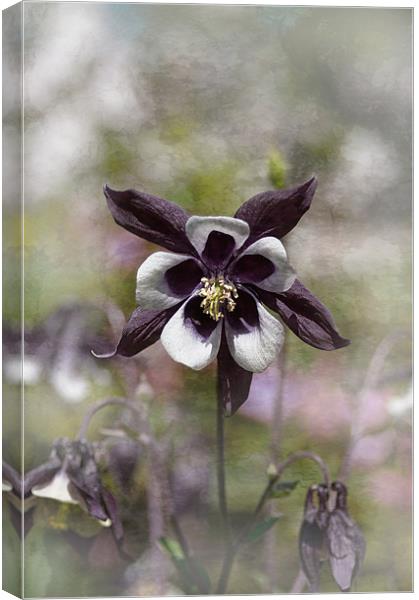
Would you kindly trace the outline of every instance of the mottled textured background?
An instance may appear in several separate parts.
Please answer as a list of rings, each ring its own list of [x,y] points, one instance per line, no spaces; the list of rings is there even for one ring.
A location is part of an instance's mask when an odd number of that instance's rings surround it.
[[[101,190],[105,182],[118,189],[134,187],[174,200],[195,214],[232,214],[242,202],[259,191],[300,182],[316,174],[320,183],[311,209],[285,241],[297,276],[331,308],[341,333],[353,341],[350,347],[329,354],[306,346],[289,332],[281,363],[254,377],[250,399],[227,424],[228,497],[234,523],[240,524],[253,508],[264,483],[270,458],[304,448],[320,453],[336,477],[349,447],[348,478],[351,511],[368,541],[365,565],[356,587],[358,591],[411,591],[411,118],[412,11],[383,9],[141,5],[37,2],[25,4],[25,323],[26,327],[25,464],[28,470],[46,459],[55,437],[74,436],[87,406],[97,399],[126,392],[126,378],[137,401],[147,405],[152,429],[170,463],[173,496],[190,542],[213,576],[218,572],[220,556],[214,461],[214,370],[195,373],[171,362],[158,343],[133,360],[96,361],[88,348],[112,341],[135,306],[135,273],[141,261],[155,248],[114,225]],[[39,501],[25,547],[27,596],[147,595],[180,593],[169,564],[150,544],[162,530],[158,505],[147,490],[151,479],[141,452],[127,492],[108,472],[106,476],[119,500],[132,560],[124,563],[116,556],[112,541],[76,508],[67,511],[52,501]],[[292,589],[299,570],[297,539],[306,487],[320,478],[314,467],[300,462],[288,475],[301,483],[289,497],[273,501],[271,510],[285,514],[275,531],[242,552],[231,579],[231,593],[286,593]],[[17,371],[15,306],[12,295],[3,298],[9,354],[4,366],[10,396],[5,398],[5,411],[12,413]],[[101,427],[122,427],[120,410],[108,409],[91,426],[91,440],[113,440]],[[17,466],[17,437],[6,432],[5,460]],[[17,124],[13,106],[5,106],[6,126],[12,134]],[[6,227],[17,226],[13,202],[5,216]],[[322,590],[337,590],[325,569]],[[16,532],[5,527],[11,545]],[[18,186],[9,190],[18,203]],[[15,286],[17,270],[7,285]]]

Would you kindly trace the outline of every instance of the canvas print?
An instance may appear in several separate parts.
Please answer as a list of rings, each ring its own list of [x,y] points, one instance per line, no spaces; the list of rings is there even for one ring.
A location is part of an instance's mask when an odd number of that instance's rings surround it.
[[[412,591],[411,277],[412,149],[412,9],[25,1],[3,11],[3,132],[3,588],[19,597],[159,596]]]

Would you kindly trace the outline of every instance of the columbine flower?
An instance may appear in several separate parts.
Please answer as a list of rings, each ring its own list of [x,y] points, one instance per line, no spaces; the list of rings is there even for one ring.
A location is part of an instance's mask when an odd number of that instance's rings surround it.
[[[364,559],[365,551],[365,542],[361,531],[349,515],[347,507],[347,488],[343,483],[336,481],[331,484],[330,489],[333,495],[329,495],[329,488],[324,484],[311,486],[308,491],[306,497],[303,522],[300,529],[299,546],[302,568],[309,584],[309,591],[318,593],[320,578],[320,571],[322,563],[328,559],[332,574],[337,584],[342,591],[349,591]],[[317,494],[317,503],[314,501]],[[330,506],[332,500],[333,507]]]
[[[355,578],[358,573],[364,559],[366,544],[362,533],[358,526],[348,514],[347,499],[347,487],[342,483],[337,481],[332,483],[331,488],[336,494],[335,502],[335,506],[330,515],[326,534],[330,558],[329,559],[333,576],[336,582],[342,591],[349,591]]]
[[[318,592],[320,580],[320,570],[322,562],[327,558],[326,550],[325,533],[328,521],[328,509],[327,505],[329,497],[328,487],[325,484],[311,486],[307,492],[304,510],[304,516],[300,531],[299,540],[299,549],[302,569],[308,582],[310,592]],[[315,501],[315,494],[317,494],[317,505]]]
[[[59,439],[54,444],[49,461],[26,474],[24,482],[25,492],[41,498],[49,498],[61,502],[78,505],[105,527],[112,527],[116,539],[121,540],[123,533],[114,497],[107,489],[103,487],[91,444],[85,441]]]
[[[270,311],[275,313],[305,342],[320,349],[331,350],[345,346],[350,342],[338,335],[329,312],[296,278],[280,239],[292,229],[309,207],[317,185],[317,179],[313,178],[301,185],[287,190],[265,192],[250,199],[241,206],[233,218],[189,216],[182,208],[170,202],[135,190],[115,191],[105,185],[104,191],[111,213],[118,224],[140,237],[164,247],[172,252],[156,252],[144,261],[137,273],[137,308],[131,316],[113,353],[104,356],[133,356],[161,338],[163,346],[174,360],[197,370],[204,368],[218,356],[220,379],[226,409],[232,413],[246,400],[253,372],[262,372],[274,360],[281,347],[284,337],[282,324]]]

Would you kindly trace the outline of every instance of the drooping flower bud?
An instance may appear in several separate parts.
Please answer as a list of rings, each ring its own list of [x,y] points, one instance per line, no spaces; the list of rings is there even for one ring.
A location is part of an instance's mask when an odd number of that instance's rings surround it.
[[[102,484],[98,467],[96,463],[92,445],[84,440],[71,440],[63,438],[54,442],[49,462],[28,473],[25,479],[25,490],[34,496],[53,499],[62,502],[79,505],[91,516],[96,519],[105,527],[111,527],[116,539],[120,540],[123,534],[122,525],[119,518],[115,500],[112,495]]]
[[[343,483],[336,481],[331,484],[330,489],[334,494],[329,494],[329,488],[324,484],[314,485],[309,488],[306,497],[303,522],[300,531],[299,546],[302,568],[309,584],[309,592],[319,592],[320,574],[322,562],[329,561],[334,580],[342,591],[349,591],[364,559],[365,551],[365,541],[360,529],[349,515],[347,507],[347,488]]]
[[[349,591],[356,576],[362,564],[365,553],[365,541],[362,533],[359,528],[348,513],[347,504],[347,496],[348,492],[346,486],[338,480],[332,483],[331,488],[336,494],[335,506],[330,515],[326,532],[329,554],[329,560],[333,576],[336,582],[342,591]]]
[[[303,521],[301,526],[299,538],[299,549],[302,568],[309,584],[309,592],[317,592],[319,588],[321,564],[325,557],[325,531],[327,526],[328,514],[327,510],[328,492],[327,486],[322,484],[318,486],[314,485],[309,488],[306,496]],[[315,493],[317,497],[317,504],[315,500]]]

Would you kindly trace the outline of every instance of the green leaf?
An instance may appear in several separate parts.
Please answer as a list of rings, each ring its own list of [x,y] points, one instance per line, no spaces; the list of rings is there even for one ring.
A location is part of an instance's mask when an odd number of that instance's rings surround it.
[[[247,542],[252,542],[256,541],[262,537],[265,533],[273,527],[278,520],[279,520],[280,516],[270,517],[259,523],[255,525],[253,529],[247,534],[246,539]]]
[[[192,585],[195,586],[197,592],[200,593],[209,594],[211,590],[211,581],[208,573],[205,568],[200,562],[193,558],[189,558],[188,564],[189,572],[189,580]]]
[[[158,542],[161,549],[168,553],[180,576],[180,583],[184,592],[190,594],[209,593],[211,588],[211,582],[208,574],[203,565],[193,558],[185,555],[179,543],[174,539],[167,537],[161,537]]]
[[[299,485],[300,481],[298,479],[293,481],[286,481],[275,484],[272,488],[270,492],[270,498],[281,498],[289,496],[295,488]]]
[[[166,537],[161,537],[158,542],[161,549],[167,552],[171,558],[175,561],[183,560],[185,558],[184,553],[180,545],[177,541],[172,538]]]

